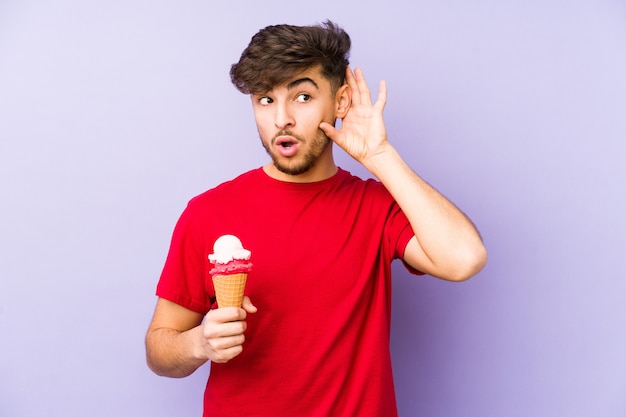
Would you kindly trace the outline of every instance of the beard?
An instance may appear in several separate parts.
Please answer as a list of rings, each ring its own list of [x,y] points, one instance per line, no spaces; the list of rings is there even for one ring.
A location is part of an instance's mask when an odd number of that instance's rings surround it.
[[[316,136],[312,140],[308,141],[302,137],[294,134],[289,131],[284,130],[276,134],[273,141],[279,136],[290,136],[296,139],[300,148],[297,152],[304,152],[304,155],[296,155],[287,158],[272,152],[269,146],[261,139],[262,144],[267,153],[271,158],[275,167],[281,172],[290,175],[296,176],[304,173],[310,170],[317,162],[320,156],[329,145],[331,141],[321,129],[318,129]]]

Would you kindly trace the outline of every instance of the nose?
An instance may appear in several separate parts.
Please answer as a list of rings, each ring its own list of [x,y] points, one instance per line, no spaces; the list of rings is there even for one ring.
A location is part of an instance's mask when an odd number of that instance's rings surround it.
[[[282,103],[275,106],[275,119],[274,123],[277,128],[282,130],[295,125],[295,120],[292,113],[289,103]]]

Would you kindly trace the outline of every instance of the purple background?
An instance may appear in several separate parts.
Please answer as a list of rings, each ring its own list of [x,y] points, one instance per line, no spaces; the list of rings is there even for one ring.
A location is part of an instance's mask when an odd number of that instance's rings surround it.
[[[353,38],[352,64],[363,68],[373,88],[382,77],[388,81],[389,95],[386,117],[391,140],[414,169],[457,204],[477,223],[491,254],[488,266],[474,279],[459,285],[411,276],[395,264],[392,348],[400,416],[459,417],[626,416],[626,221],[626,4],[622,1],[405,1],[323,0],[315,3],[175,1],[0,0],[0,416],[199,416],[207,366],[183,381],[156,377],[145,366],[143,339],[155,302],[154,291],[174,223],[189,198],[245,170],[265,163],[247,99],[230,86],[228,70],[257,29],[275,23],[309,24],[330,18],[344,26]],[[337,158],[344,167],[363,176],[363,170],[337,150]]]

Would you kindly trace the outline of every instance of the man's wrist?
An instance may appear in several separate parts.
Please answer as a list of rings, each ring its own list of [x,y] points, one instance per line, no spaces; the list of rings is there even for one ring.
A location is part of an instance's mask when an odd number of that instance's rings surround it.
[[[391,144],[387,144],[383,149],[374,153],[361,163],[370,171],[370,172],[380,180],[381,180],[386,170],[395,165],[402,159],[396,149]]]

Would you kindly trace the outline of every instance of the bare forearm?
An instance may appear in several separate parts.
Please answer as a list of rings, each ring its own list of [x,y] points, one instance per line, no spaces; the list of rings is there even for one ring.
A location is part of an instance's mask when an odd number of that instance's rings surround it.
[[[447,199],[411,170],[393,147],[389,146],[386,150],[370,158],[365,165],[387,188],[408,218],[418,242],[425,256],[420,265],[413,266],[424,268],[426,272],[442,278],[457,281],[467,279],[479,271],[486,263],[486,251],[478,232],[470,220]]]
[[[152,371],[159,375],[176,378],[186,377],[191,374],[199,367],[207,361],[195,354],[193,339],[195,332],[201,331],[201,327],[197,327],[190,330],[183,332],[167,328],[153,329],[149,330],[146,336],[146,352],[148,365]]]

